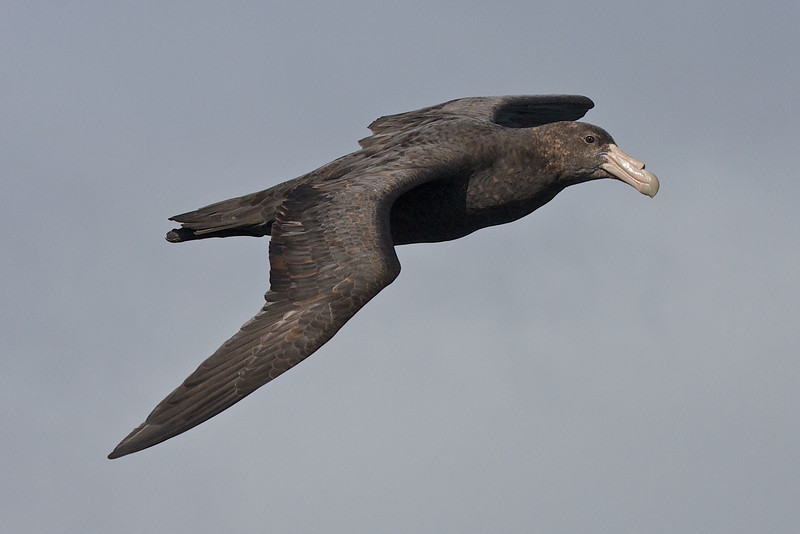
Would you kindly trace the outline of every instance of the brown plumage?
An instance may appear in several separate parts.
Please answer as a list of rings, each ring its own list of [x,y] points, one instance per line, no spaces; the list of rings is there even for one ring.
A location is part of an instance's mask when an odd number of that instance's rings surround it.
[[[338,159],[310,173],[256,193],[228,200],[170,218],[182,225],[166,234],[170,242],[238,235],[269,236],[270,285],[263,308],[155,408],[148,418],[116,447],[108,458],[114,458],[144,449],[190,429],[222,411],[309,356],[332,337],[345,322],[399,274],[400,266],[394,251],[394,245],[451,240],[481,228],[513,221],[539,208],[567,186],[594,179],[617,177],[653,197],[659,182],[643,165],[618,149],[609,134],[596,126],[574,122],[594,105],[587,97],[564,95],[506,97],[465,98],[411,112],[379,118],[369,126],[373,134],[359,142],[363,149]]]

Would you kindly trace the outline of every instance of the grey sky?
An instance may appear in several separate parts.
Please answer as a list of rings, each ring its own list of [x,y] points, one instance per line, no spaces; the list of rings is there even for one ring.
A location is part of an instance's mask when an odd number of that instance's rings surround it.
[[[0,228],[2,233],[0,329],[0,517],[7,532],[653,532],[797,532],[800,527],[800,264],[797,159],[800,82],[798,3],[425,2],[388,8],[357,1],[332,4],[210,3],[4,2],[0,8]],[[401,275],[313,357],[223,414],[155,448],[112,462],[104,457],[177,384],[260,307],[267,282],[266,240],[239,238],[173,245],[163,239],[169,216],[294,178],[356,148],[372,119],[465,96],[538,93],[584,93],[597,103],[584,120],[608,129],[620,146],[659,176],[663,188],[653,200],[611,180],[572,187],[530,217],[450,243],[400,247]]]

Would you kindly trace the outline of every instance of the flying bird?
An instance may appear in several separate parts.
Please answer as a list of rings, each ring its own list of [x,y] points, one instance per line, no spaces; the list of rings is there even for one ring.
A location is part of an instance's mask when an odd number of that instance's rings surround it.
[[[169,219],[181,224],[165,236],[170,243],[226,236],[269,236],[270,285],[263,308],[179,385],[108,456],[114,459],[158,444],[215,416],[298,363],[320,348],[365,304],[398,276],[401,268],[393,247],[403,244],[446,241],[459,238],[483,228],[515,221],[541,207],[567,186],[603,178],[619,179],[653,198],[660,184],[643,163],[625,154],[603,128],[577,121],[595,104],[588,98],[576,94],[463,98],[414,111],[379,118],[370,125],[371,135],[359,141],[361,149],[331,162],[307,174],[256,193],[226,200]]]

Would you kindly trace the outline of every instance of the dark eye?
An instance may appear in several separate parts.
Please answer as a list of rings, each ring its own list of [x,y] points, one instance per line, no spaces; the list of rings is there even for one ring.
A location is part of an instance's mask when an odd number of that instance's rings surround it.
[[[595,137],[591,135],[588,135],[584,137],[585,142],[589,144],[595,143],[596,139]]]

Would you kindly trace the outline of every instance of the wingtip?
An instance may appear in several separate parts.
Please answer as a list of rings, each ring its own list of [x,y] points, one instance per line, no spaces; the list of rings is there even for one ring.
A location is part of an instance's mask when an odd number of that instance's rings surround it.
[[[107,456],[108,459],[115,459],[136,452],[145,447],[136,447],[130,443],[129,438],[131,437],[127,437],[119,443]]]
[[[595,103],[592,100],[592,99],[584,95],[576,95],[577,99],[578,99],[588,108],[586,109],[591,109],[595,107]]]
[[[164,432],[163,425],[152,425],[143,423],[122,440],[107,457],[109,459],[114,459],[137,452],[155,445],[173,436],[169,432]]]
[[[139,433],[145,426],[144,424],[136,428],[117,445],[107,456],[108,459],[115,459],[135,452],[140,449],[135,447],[134,443]]]

